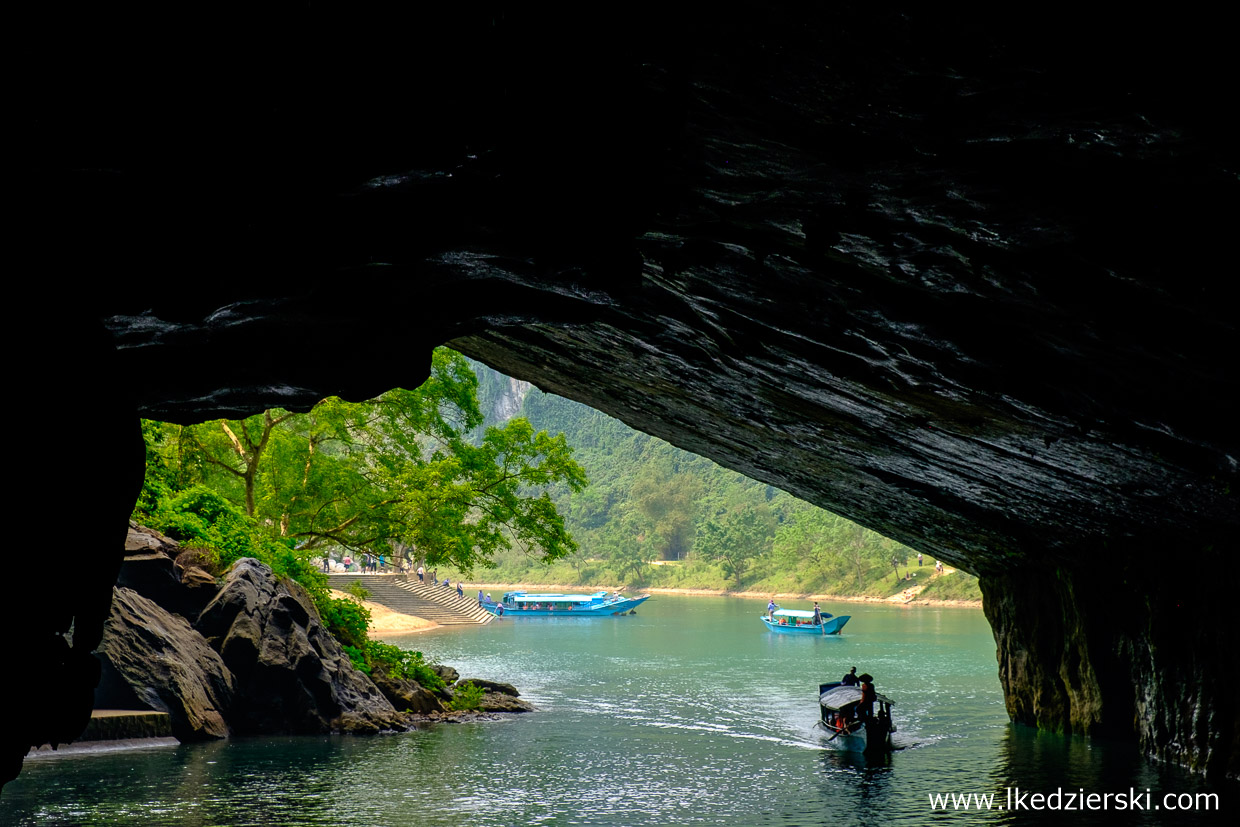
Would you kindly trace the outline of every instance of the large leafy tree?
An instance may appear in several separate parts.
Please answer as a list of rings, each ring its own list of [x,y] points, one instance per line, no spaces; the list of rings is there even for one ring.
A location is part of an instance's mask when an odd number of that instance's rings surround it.
[[[775,521],[765,504],[739,503],[728,508],[702,523],[698,528],[695,550],[707,559],[718,562],[725,576],[732,578],[738,587],[755,559],[767,553],[771,548],[775,532]]]
[[[463,356],[442,348],[434,352],[430,379],[416,390],[397,389],[367,402],[350,403],[331,397],[304,415],[274,409],[243,420],[223,420],[185,427],[167,444],[185,476],[205,482],[243,507],[246,513],[308,552],[329,547],[375,550],[409,549],[432,564],[451,563],[464,570],[488,563],[496,551],[514,546],[550,561],[577,549],[546,490],[557,483],[578,492],[587,482],[563,436],[537,432],[523,419],[513,419],[501,428],[488,428],[475,443],[465,438],[483,422],[476,399],[477,379]]]

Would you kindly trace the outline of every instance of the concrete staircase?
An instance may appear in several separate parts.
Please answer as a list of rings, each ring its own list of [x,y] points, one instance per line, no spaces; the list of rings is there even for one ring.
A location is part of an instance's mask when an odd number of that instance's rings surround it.
[[[479,607],[475,595],[466,594],[464,598],[458,598],[455,588],[431,585],[400,574],[378,574],[345,573],[328,575],[331,589],[346,591],[352,582],[359,581],[370,593],[370,600],[398,612],[423,618],[444,625],[487,624],[495,617]]]

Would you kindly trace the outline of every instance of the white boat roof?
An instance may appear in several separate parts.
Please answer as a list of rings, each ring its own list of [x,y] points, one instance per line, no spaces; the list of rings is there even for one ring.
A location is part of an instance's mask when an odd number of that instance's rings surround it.
[[[530,594],[524,593],[512,595],[515,601],[534,602],[561,602],[568,601],[581,602],[590,601],[596,598],[606,596],[607,592],[599,592],[591,595],[577,594],[554,594],[550,593],[542,594]]]
[[[838,709],[861,700],[861,691],[860,686],[854,685],[852,686],[838,686],[823,692],[820,696],[820,705],[832,709]],[[876,701],[894,706],[894,702],[882,694],[876,693]]]
[[[781,616],[799,618],[812,619],[814,615],[814,611],[808,610],[778,609],[773,614],[777,616]],[[821,615],[826,616],[826,612],[820,612]]]

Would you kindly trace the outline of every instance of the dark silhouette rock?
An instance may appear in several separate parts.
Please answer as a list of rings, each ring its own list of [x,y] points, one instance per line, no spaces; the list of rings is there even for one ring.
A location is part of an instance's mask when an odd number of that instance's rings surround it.
[[[167,611],[153,601],[127,588],[116,586],[112,607],[97,654],[107,667],[121,677],[144,708],[168,713],[171,719],[172,734],[182,742],[226,737],[230,733],[227,720],[236,696],[236,685],[232,675],[220,657],[184,618]]]
[[[296,583],[276,578],[269,567],[248,557],[233,564],[215,598],[201,613],[195,627],[221,656],[237,680],[237,702],[230,723],[238,734],[347,732],[366,733],[405,728],[405,720],[366,675],[355,669],[338,642],[326,631],[307,593]]]

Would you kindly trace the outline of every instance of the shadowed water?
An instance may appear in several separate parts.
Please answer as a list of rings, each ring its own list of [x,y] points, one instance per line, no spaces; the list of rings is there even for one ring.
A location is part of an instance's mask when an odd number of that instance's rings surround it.
[[[225,743],[34,759],[0,797],[0,824],[267,825],[572,825],[719,824],[747,825],[1025,823],[1070,817],[1072,822],[1159,824],[1220,820],[1237,801],[1235,787],[1211,787],[1181,771],[1152,765],[1123,746],[1062,737],[1008,725],[996,672],[993,639],[980,611],[863,604],[824,607],[853,617],[840,638],[773,635],[757,619],[766,601],[657,595],[634,616],[619,618],[505,618],[482,628],[444,629],[392,641],[417,649],[472,676],[515,683],[541,711],[500,721],[438,726],[425,731],[374,738],[311,737],[232,740]],[[852,666],[875,675],[878,690],[895,700],[896,753],[872,760],[826,748],[815,729],[817,684],[836,679]],[[932,811],[930,796],[952,793],[997,794],[993,805],[1004,806],[1009,786],[1036,793],[1150,791],[1152,804],[1166,793],[1218,793],[1222,814],[1150,812]]]

